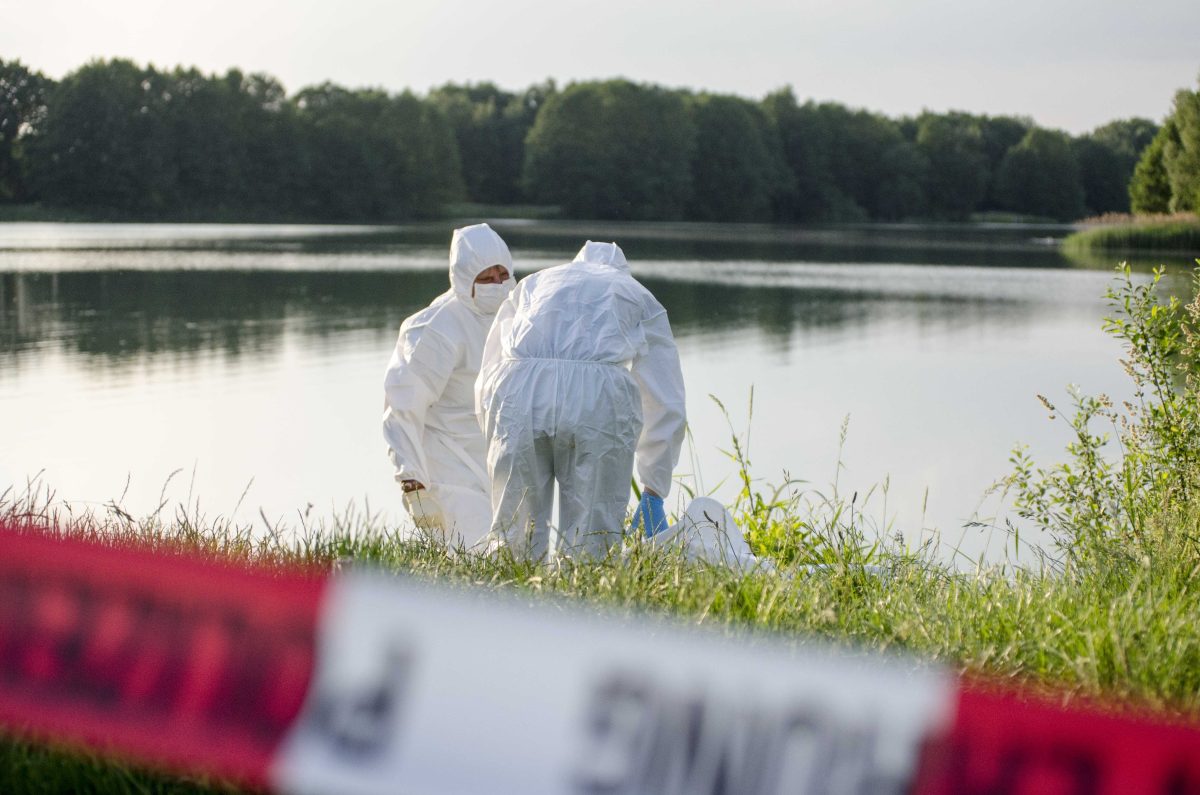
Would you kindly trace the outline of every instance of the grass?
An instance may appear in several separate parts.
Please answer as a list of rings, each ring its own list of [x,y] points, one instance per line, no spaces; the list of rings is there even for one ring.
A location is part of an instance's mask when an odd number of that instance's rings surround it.
[[[433,542],[402,539],[396,529],[378,525],[372,517],[351,512],[330,522],[267,533],[179,511],[172,517],[133,518],[114,504],[99,512],[67,514],[46,491],[34,489],[0,500],[0,517],[34,525],[58,526],[63,533],[108,543],[133,540],[164,551],[189,550],[230,559],[274,565],[293,564],[331,568],[350,560],[473,588],[524,592],[534,597],[551,594],[631,616],[647,612],[736,632],[751,628],[798,638],[816,638],[882,651],[900,651],[944,663],[966,674],[1019,680],[1073,694],[1127,699],[1178,715],[1200,716],[1200,617],[1196,595],[1200,559],[1141,559],[1131,568],[1113,572],[1066,570],[1049,557],[1038,567],[982,566],[963,572],[936,561],[931,549],[912,551],[878,538],[863,551],[862,520],[849,516],[849,501],[827,505],[825,518],[776,516],[810,528],[809,546],[822,548],[831,564],[815,571],[797,569],[809,559],[796,557],[794,565],[747,573],[689,561],[676,552],[642,544],[598,562],[563,561],[558,567],[539,566],[507,555],[488,557],[453,552]],[[1172,519],[1188,535],[1200,530],[1200,510],[1188,510]],[[867,576],[861,564],[868,560],[884,569],[882,576]]]
[[[9,222],[78,222],[94,220],[94,218],[86,213],[60,208],[47,207],[40,204],[16,204],[0,203],[0,223]]]
[[[1136,216],[1113,214],[1085,220],[1082,229],[1068,236],[1062,246],[1069,252],[1134,252],[1147,251],[1184,254],[1195,256],[1200,253],[1200,215],[1193,213],[1180,213],[1172,215],[1158,215]]]
[[[793,494],[772,507],[766,497],[742,503],[741,520],[752,525],[756,509],[765,535],[790,527],[808,532],[805,540],[790,547],[796,567],[817,555],[831,565],[810,573],[783,563],[778,570],[746,573],[687,561],[676,552],[638,544],[627,554],[592,563],[568,561],[552,569],[502,555],[493,559],[453,552],[433,543],[409,540],[368,516],[352,512],[330,521],[265,532],[184,511],[134,518],[114,503],[100,511],[77,514],[56,503],[50,493],[34,488],[0,499],[0,517],[109,543],[134,540],[164,551],[185,549],[223,558],[274,565],[300,564],[331,568],[352,560],[471,588],[524,593],[535,599],[551,595],[630,616],[651,613],[734,633],[752,629],[798,639],[816,639],[860,648],[904,653],[939,662],[965,674],[999,679],[1060,693],[1065,700],[1080,696],[1131,703],[1177,716],[1200,717],[1200,616],[1196,592],[1197,560],[1168,556],[1116,572],[1067,572],[1049,558],[1039,568],[985,567],[963,572],[936,562],[931,549],[910,551],[878,538],[865,544],[865,520],[854,509],[858,496],[804,502]],[[229,791],[220,784],[165,775],[73,752],[12,740],[0,743],[0,792],[76,791],[181,793]],[[1177,517],[1193,533],[1200,529],[1200,510]],[[883,568],[882,576],[867,575],[860,564],[867,560]],[[788,548],[777,538],[776,550]]]
[[[1057,224],[1062,223],[1058,219],[1042,216],[995,210],[970,213],[969,220],[973,223],[1014,224]]]
[[[1120,410],[1105,399],[1080,396],[1073,419],[1048,403],[1073,433],[1065,463],[1040,468],[1018,451],[1013,473],[1004,481],[1019,516],[1049,531],[1058,542],[1032,565],[953,567],[930,544],[913,550],[891,535],[891,527],[868,518],[873,494],[845,496],[834,483],[820,491],[791,480],[774,489],[752,476],[747,439],[733,432],[729,454],[740,469],[741,490],[732,509],[754,549],[777,565],[748,573],[686,560],[680,553],[634,542],[627,553],[592,562],[565,560],[553,568],[503,555],[487,558],[400,536],[397,529],[354,509],[324,522],[298,515],[295,526],[258,530],[180,506],[135,518],[117,504],[77,513],[38,483],[0,495],[0,520],[109,543],[133,540],[164,551],[183,550],[272,566],[299,565],[333,568],[352,560],[474,589],[525,593],[531,600],[551,596],[627,616],[650,613],[735,634],[751,629],[798,640],[814,639],[882,652],[899,652],[939,663],[961,673],[1054,693],[1062,702],[1082,697],[1120,710],[1132,707],[1200,721],[1200,387],[1200,304],[1159,303],[1154,284],[1133,284],[1127,271],[1110,296],[1116,317],[1106,327],[1127,343],[1126,369],[1138,387],[1139,398]],[[196,792],[221,790],[220,784],[176,778],[12,739],[0,745],[0,791]],[[1109,438],[1094,425],[1110,421],[1120,452],[1105,455]]]

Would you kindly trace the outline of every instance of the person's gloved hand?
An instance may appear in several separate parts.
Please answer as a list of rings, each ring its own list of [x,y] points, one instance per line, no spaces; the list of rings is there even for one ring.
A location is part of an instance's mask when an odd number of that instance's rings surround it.
[[[633,518],[632,530],[636,533],[641,526],[644,530],[644,535],[648,538],[667,529],[667,524],[663,500],[660,496],[651,493],[644,490]]]

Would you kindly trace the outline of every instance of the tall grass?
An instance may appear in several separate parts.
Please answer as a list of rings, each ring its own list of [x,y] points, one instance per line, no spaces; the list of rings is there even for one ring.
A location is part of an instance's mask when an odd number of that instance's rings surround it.
[[[1180,253],[1193,256],[1200,252],[1200,216],[1191,212],[1172,215],[1137,216],[1105,216],[1084,222],[1085,228],[1070,235],[1063,242],[1063,247],[1069,252],[1135,252],[1146,251]]]
[[[1122,708],[1127,704],[1200,720],[1200,364],[1200,304],[1160,298],[1158,281],[1135,285],[1125,269],[1110,294],[1114,314],[1105,327],[1127,345],[1123,365],[1136,386],[1136,399],[1116,408],[1106,397],[1078,395],[1067,413],[1047,400],[1047,410],[1064,419],[1069,438],[1064,462],[1043,466],[1019,450],[1003,486],[1021,524],[1040,526],[1056,539],[1035,565],[952,567],[931,547],[907,548],[884,523],[866,518],[868,497],[839,492],[836,481],[821,490],[786,478],[783,487],[769,488],[752,476],[747,435],[731,432],[730,457],[738,463],[742,490],[732,507],[754,549],[776,565],[746,572],[689,561],[676,551],[636,541],[600,561],[563,560],[553,566],[538,565],[504,554],[488,558],[409,538],[361,511],[315,523],[299,513],[294,526],[257,530],[181,507],[134,518],[116,502],[99,510],[74,513],[38,483],[0,496],[0,519],[105,541],[136,539],[166,551],[181,549],[245,561],[336,568],[355,561],[470,588],[515,591],[535,600],[549,594],[629,617],[648,612],[734,634],[753,629],[799,640],[815,639],[876,651],[899,651],[944,664],[964,674],[996,678],[1058,693],[1065,702],[1083,695]],[[174,779],[16,741],[0,744],[0,791],[52,792],[65,775],[103,792],[189,792],[208,783]]]

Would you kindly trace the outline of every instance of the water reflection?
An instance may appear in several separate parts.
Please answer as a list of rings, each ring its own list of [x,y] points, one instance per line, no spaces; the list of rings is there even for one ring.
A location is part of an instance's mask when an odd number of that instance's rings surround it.
[[[85,366],[113,366],[142,355],[172,354],[180,358],[216,352],[231,357],[277,351],[284,333],[320,339],[354,329],[393,333],[400,321],[447,288],[446,274],[436,270],[398,272],[174,271],[141,270],[0,274],[0,360],[14,365],[52,345],[84,359]],[[785,342],[800,330],[833,330],[903,316],[965,325],[1029,312],[1028,300],[1046,298],[1046,294],[1008,283],[994,289],[957,274],[920,289],[898,272],[892,285],[842,278],[842,287],[828,274],[806,273],[804,268],[783,269],[774,280],[757,279],[752,269],[740,282],[689,264],[664,263],[662,272],[652,267],[639,276],[666,307],[677,335],[725,336],[751,327]]]
[[[84,357],[98,357],[107,367],[144,354],[177,354],[182,357],[215,351],[232,357],[278,349],[284,331],[320,338],[351,329],[394,329],[402,318],[446,288],[446,275],[436,272],[408,272],[402,278],[374,273],[294,273],[267,271],[119,271],[0,274],[0,358],[17,361],[40,352],[48,343]]]

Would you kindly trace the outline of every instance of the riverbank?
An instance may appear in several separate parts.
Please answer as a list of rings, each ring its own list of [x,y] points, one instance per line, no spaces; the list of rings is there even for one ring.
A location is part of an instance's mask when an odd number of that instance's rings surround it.
[[[1188,212],[1171,215],[1155,215],[1145,216],[1113,215],[1083,222],[1083,228],[1069,235],[1062,243],[1064,251],[1082,253],[1142,253],[1183,254],[1191,256],[1200,256],[1200,215]]]
[[[100,220],[85,213],[66,209],[48,207],[38,204],[6,204],[0,203],[0,223],[61,223],[90,222]]]

